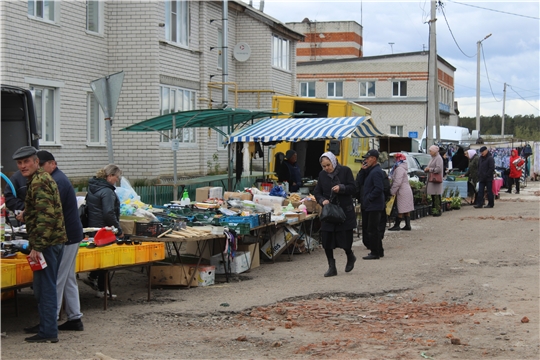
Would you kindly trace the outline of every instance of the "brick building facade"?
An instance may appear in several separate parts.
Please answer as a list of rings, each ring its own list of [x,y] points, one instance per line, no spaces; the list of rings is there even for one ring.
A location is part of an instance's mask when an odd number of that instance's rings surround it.
[[[122,90],[114,118],[112,136],[115,162],[129,178],[155,178],[172,175],[172,151],[166,137],[157,133],[135,133],[118,131],[126,126],[172,111],[208,108],[222,103],[220,83],[222,71],[222,1],[60,1],[19,1],[0,1],[2,52],[1,76],[3,83],[34,90],[41,134],[40,147],[53,153],[63,171],[71,178],[87,178],[108,163],[103,117],[89,86],[91,81],[122,70],[125,75]],[[296,90],[296,43],[304,36],[280,22],[240,1],[229,0],[228,21],[228,80],[236,84],[238,97],[229,89],[229,106],[251,109],[270,109],[272,94],[294,94]],[[224,170],[227,156],[215,131],[197,129],[182,131],[179,155],[179,176],[205,175],[210,169],[207,164],[216,155]],[[238,42],[246,42],[251,48],[251,55],[247,61],[235,61],[232,50]],[[282,55],[275,50],[289,48]]]

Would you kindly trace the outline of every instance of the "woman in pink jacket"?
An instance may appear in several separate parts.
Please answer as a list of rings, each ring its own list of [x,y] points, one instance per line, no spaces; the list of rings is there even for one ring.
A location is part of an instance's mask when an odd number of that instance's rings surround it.
[[[394,157],[396,162],[390,172],[389,176],[391,180],[391,194],[396,196],[395,202],[399,214],[396,219],[394,226],[388,229],[390,231],[411,230],[409,213],[414,210],[414,202],[413,193],[409,183],[408,174],[408,164],[405,155],[398,153]],[[405,227],[400,228],[400,224],[403,218],[405,219]]]

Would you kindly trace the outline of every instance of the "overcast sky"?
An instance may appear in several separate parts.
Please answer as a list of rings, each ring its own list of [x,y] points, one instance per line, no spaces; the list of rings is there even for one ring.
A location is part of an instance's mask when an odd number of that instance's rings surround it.
[[[436,17],[437,43],[438,54],[455,67],[455,98],[459,104],[460,116],[476,117],[476,93],[477,43],[490,33],[491,37],[482,42],[481,67],[481,116],[502,115],[504,82],[508,84],[506,95],[506,114],[512,116],[521,114],[539,116],[540,102],[540,88],[539,71],[540,65],[539,44],[540,12],[539,1],[471,1],[465,0],[453,1],[442,1],[444,13],[438,8]],[[306,17],[313,21],[343,21],[354,20],[363,26],[363,56],[373,56],[394,53],[401,53],[419,51],[429,46],[429,27],[426,22],[430,16],[431,1],[427,0],[422,1],[404,0],[400,1],[374,0],[323,1],[317,0],[265,0],[263,12],[283,22],[300,22]],[[259,1],[253,0],[254,7],[259,8]]]

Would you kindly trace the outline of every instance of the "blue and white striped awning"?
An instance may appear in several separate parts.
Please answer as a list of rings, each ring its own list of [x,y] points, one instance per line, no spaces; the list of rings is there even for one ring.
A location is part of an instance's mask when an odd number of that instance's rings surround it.
[[[361,117],[314,118],[290,118],[286,119],[274,118],[263,119],[248,127],[240,130],[232,134],[226,143],[243,142],[262,142],[285,141],[294,142],[303,141],[332,139],[341,140],[345,138],[361,138],[383,136],[384,134],[377,129],[369,116]]]

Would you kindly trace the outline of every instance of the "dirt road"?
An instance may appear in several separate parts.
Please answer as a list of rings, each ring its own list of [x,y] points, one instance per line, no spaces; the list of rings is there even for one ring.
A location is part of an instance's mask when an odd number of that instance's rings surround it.
[[[93,292],[81,282],[80,289],[85,332],[60,332],[60,342],[55,344],[26,344],[22,328],[38,322],[35,302],[28,288],[19,295],[21,314],[15,318],[13,302],[2,302],[2,359],[143,359],[268,358],[277,359],[313,357],[346,359],[536,359],[540,358],[539,280],[540,182],[529,182],[519,195],[503,193],[493,209],[475,209],[471,206],[445,213],[440,217],[427,217],[412,222],[413,231],[387,232],[384,241],[385,257],[377,261],[364,261],[359,258],[368,253],[359,240],[353,248],[359,260],[351,273],[344,273],[345,255],[340,249],[336,251],[338,277],[324,278],[326,263],[323,250],[295,256],[291,262],[285,255],[274,264],[268,263],[241,276],[239,281],[189,289],[152,290],[152,301],[146,302],[145,275],[138,270],[117,272],[112,283],[118,300],[111,302],[107,311],[102,311],[102,301],[93,297]]]

